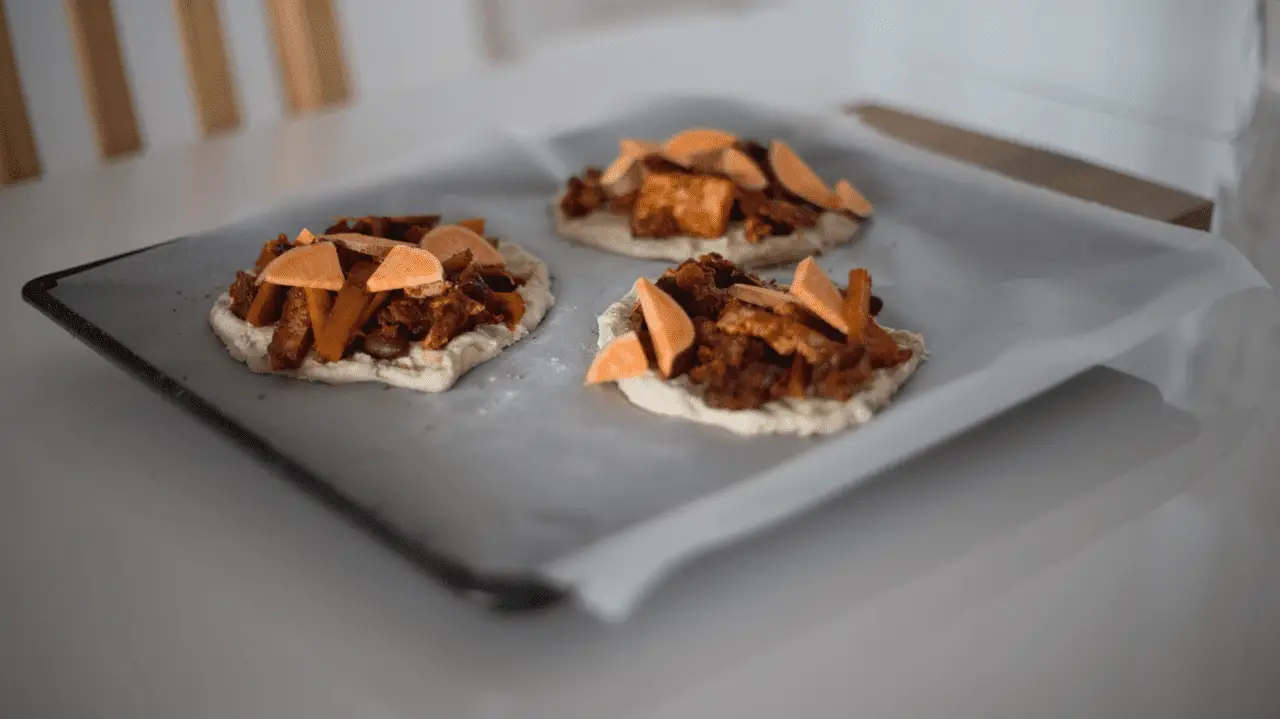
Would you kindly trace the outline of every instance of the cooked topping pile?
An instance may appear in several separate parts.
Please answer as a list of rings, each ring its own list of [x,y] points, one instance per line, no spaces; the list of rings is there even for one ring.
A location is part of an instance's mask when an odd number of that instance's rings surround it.
[[[524,300],[516,291],[525,281],[508,273],[493,242],[483,237],[484,220],[473,219],[442,226],[437,215],[343,218],[319,237],[304,229],[292,243],[283,234],[265,244],[252,272],[239,272],[229,289],[231,313],[257,327],[275,326],[268,352],[273,370],[297,369],[313,348],[320,362],[338,361],[360,350],[379,360],[392,360],[406,355],[415,341],[434,351],[445,347],[450,340],[481,325],[502,323],[513,330],[525,314]]]
[[[621,140],[619,156],[608,169],[587,168],[581,176],[569,178],[560,206],[565,217],[578,218],[602,210],[629,217],[633,237],[660,238],[683,236],[711,239],[723,236],[732,223],[741,223],[745,239],[754,244],[772,235],[788,235],[801,228],[813,228],[824,211],[836,211],[865,219],[872,213],[872,207],[847,180],[841,180],[831,189],[783,141],[773,140],[769,147],[714,129],[691,129],[677,134],[661,145],[633,139]]]
[[[707,254],[666,271],[654,284],[641,278],[636,285],[638,301],[631,313],[631,331],[619,336],[600,351],[587,374],[586,384],[642,376],[655,366],[663,378],[684,376],[703,389],[708,406],[732,410],[752,409],[784,396],[849,400],[877,369],[895,366],[911,358],[911,350],[903,348],[874,319],[883,303],[871,294],[871,278],[864,268],[850,271],[848,289],[840,291],[810,257],[799,264],[791,288],[784,288],[743,271],[717,254]]]

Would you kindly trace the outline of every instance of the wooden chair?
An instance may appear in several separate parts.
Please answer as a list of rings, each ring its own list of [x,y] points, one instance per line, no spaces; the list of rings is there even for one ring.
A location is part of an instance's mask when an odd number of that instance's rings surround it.
[[[67,35],[75,52],[83,99],[100,157],[108,159],[140,152],[146,143],[139,126],[137,106],[126,75],[113,0],[63,0]],[[262,0],[271,31],[287,114],[300,114],[343,103],[349,98],[346,64],[332,0]],[[227,49],[220,0],[173,0],[174,28],[185,59],[189,95],[200,134],[211,135],[237,129],[242,123],[241,101]],[[43,168],[18,69],[4,5],[0,5],[0,185],[40,176]],[[42,68],[27,68],[30,83]]]

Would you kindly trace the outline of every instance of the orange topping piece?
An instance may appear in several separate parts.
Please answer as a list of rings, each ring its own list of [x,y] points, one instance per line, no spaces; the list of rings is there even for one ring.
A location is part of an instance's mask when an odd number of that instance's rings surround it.
[[[761,190],[768,186],[768,181],[763,171],[746,154],[735,148],[730,147],[721,150],[716,164],[715,170],[731,179],[738,185],[749,190]]]
[[[584,384],[589,385],[642,376],[649,370],[647,359],[638,335],[634,332],[629,332],[615,338],[599,351],[588,369]]]
[[[329,362],[341,360],[354,332],[360,325],[359,321],[367,307],[372,296],[364,290],[364,285],[375,270],[375,265],[371,262],[361,262],[352,267],[344,285],[334,300],[332,308],[323,325],[315,334],[315,349],[322,359]]]
[[[775,309],[790,303],[799,303],[798,298],[783,292],[769,288],[743,284],[734,284],[729,287],[728,294],[734,298],[753,305],[771,309]]]
[[[663,143],[662,153],[665,158],[674,163],[686,168],[691,167],[700,156],[733,146],[738,139],[735,135],[719,130],[703,128],[692,128],[676,134]]]
[[[834,190],[840,202],[841,208],[859,217],[864,218],[870,217],[873,212],[873,206],[848,180],[842,179],[836,183]]]
[[[835,286],[813,259],[809,257],[800,262],[796,269],[790,291],[806,308],[836,330],[848,335],[849,327],[842,311],[843,299]]]
[[[304,288],[312,328],[318,333],[323,325],[332,305],[333,298],[328,291],[314,288]]]
[[[321,243],[292,248],[267,264],[259,276],[259,282],[268,282],[282,286],[337,290],[343,286],[344,279],[336,248],[331,243]]]
[[[394,247],[367,281],[365,288],[368,292],[374,293],[439,282],[444,279],[444,270],[437,256],[423,249],[410,246]]]
[[[678,361],[693,345],[695,336],[693,323],[680,305],[669,295],[645,278],[637,280],[636,288],[643,315],[649,330],[661,373],[666,378],[673,376]]]
[[[470,229],[457,225],[442,225],[423,236],[419,246],[442,261],[450,258],[465,250],[470,250],[475,265],[504,265],[503,256],[483,237]]]
[[[254,269],[255,274],[260,273],[264,267],[274,259],[290,249],[290,245],[285,234],[279,234],[276,239],[264,243],[259,256],[255,262]]]
[[[840,208],[840,200],[818,175],[785,143],[775,139],[771,144],[769,152],[769,160],[778,181],[789,191],[800,197],[821,207],[835,209]]]
[[[456,224],[472,231],[479,235],[484,235],[486,226],[484,218],[479,217],[460,220]]]
[[[867,326],[871,322],[870,303],[872,284],[871,278],[866,269],[858,268],[850,271],[848,276],[849,280],[843,305],[843,316],[848,326],[847,341],[851,344],[864,344],[867,336]]]
[[[337,233],[325,236],[320,239],[328,240],[344,247],[349,250],[378,258],[384,258],[393,248],[401,246],[413,246],[412,243],[403,242],[357,233]]]
[[[601,183],[615,196],[625,194],[636,189],[641,179],[640,162],[646,156],[660,152],[661,148],[656,144],[645,141],[624,138],[620,143],[619,155],[615,160],[601,175]]]
[[[386,304],[390,297],[391,291],[382,291],[376,293],[371,296],[357,317],[355,324],[356,329],[362,327]]]
[[[303,228],[299,233],[294,241],[294,246],[303,246],[313,244],[317,238],[309,229]]]
[[[524,317],[526,310],[526,304],[522,296],[517,292],[495,292],[494,294],[497,299],[502,305],[502,311],[506,318],[505,323],[508,328],[514,331]]]
[[[286,288],[265,281],[259,286],[250,307],[245,316],[246,322],[255,327],[264,327],[275,323],[280,317],[286,292]]]
[[[787,379],[787,392],[790,396],[797,397],[805,397],[808,383],[809,381],[806,361],[803,355],[799,351],[792,356],[792,362]]]
[[[660,152],[661,148],[658,144],[648,141],[629,138],[623,138],[620,142],[620,155],[624,154],[642,157]]]

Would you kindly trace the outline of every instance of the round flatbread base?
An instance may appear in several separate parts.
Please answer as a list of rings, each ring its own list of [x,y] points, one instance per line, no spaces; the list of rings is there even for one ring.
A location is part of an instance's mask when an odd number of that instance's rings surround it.
[[[580,218],[571,218],[563,215],[558,197],[552,208],[558,235],[565,239],[612,253],[638,258],[679,262],[715,252],[743,268],[758,268],[795,262],[835,246],[852,241],[864,223],[841,213],[823,212],[816,227],[798,230],[790,235],[768,237],[757,243],[747,242],[740,222],[724,236],[713,240],[683,236],[667,238],[635,238],[631,235],[629,218],[606,211],[598,211]]]
[[[408,355],[394,360],[378,360],[361,351],[337,362],[322,362],[313,350],[298,369],[278,372],[271,369],[267,352],[274,328],[253,326],[231,313],[229,296],[225,293],[217,299],[209,315],[210,324],[233,358],[246,364],[252,371],[267,374],[279,374],[331,384],[374,382],[425,392],[441,392],[449,389],[471,368],[492,358],[527,335],[539,324],[554,303],[547,265],[517,245],[504,242],[499,248],[508,270],[514,275],[527,278],[525,284],[517,289],[525,304],[525,314],[514,330],[498,324],[484,325],[454,338],[442,350],[430,350],[415,342]]]
[[[886,328],[900,346],[912,350],[912,358],[894,367],[876,370],[871,378],[857,394],[847,401],[812,398],[783,398],[769,402],[757,409],[731,410],[712,408],[705,402],[703,389],[684,376],[665,381],[654,369],[643,376],[616,381],[617,386],[630,402],[650,412],[723,428],[740,435],[792,434],[802,436],[829,434],[865,423],[879,410],[888,405],[894,395],[916,370],[926,353],[923,337],[916,333]],[[599,318],[599,347],[603,348],[616,337],[630,331],[630,314],[637,297],[634,291],[610,306]]]

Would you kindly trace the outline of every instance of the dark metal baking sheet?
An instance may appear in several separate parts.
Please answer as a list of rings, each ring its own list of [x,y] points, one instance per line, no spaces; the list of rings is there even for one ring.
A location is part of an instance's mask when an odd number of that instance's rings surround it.
[[[596,127],[544,139],[499,139],[460,162],[300,201],[233,225],[35,280],[24,289],[26,298],[63,326],[460,590],[510,609],[546,604],[592,569],[589,551],[701,500],[700,506],[789,466],[851,484],[1090,367],[1096,357],[1125,350],[1188,309],[1256,280],[1216,243],[1198,247],[1181,234],[920,157],[892,144],[853,140],[808,118],[776,114],[725,101],[671,100]],[[887,324],[923,332],[933,353],[888,414],[946,416],[885,440],[863,430],[821,439],[739,438],[721,430],[654,416],[629,405],[613,387],[582,388],[581,379],[595,349],[596,315],[626,291],[638,275],[657,276],[668,264],[617,257],[554,238],[546,208],[565,171],[610,160],[621,136],[659,137],[697,125],[721,127],[754,137],[787,139],[825,178],[851,177],[877,205],[877,217],[857,243],[824,254],[821,263],[837,277],[854,265],[871,268]],[[253,374],[230,358],[207,324],[208,309],[239,269],[252,263],[263,240],[304,227],[323,228],[334,215],[420,213],[487,217],[491,231],[532,251],[550,265],[556,303],[538,329],[494,360],[472,370],[447,394],[424,394],[370,384],[337,387]],[[989,404],[947,402],[948,392],[1001,379],[990,370],[1013,358],[1046,366],[1031,376],[1020,366],[1009,373],[1027,387]],[[1075,336],[1090,347],[1061,361],[1060,343]],[[866,466],[816,460],[858,451]],[[1132,329],[1119,339],[1104,333],[1120,321]]]
[[[527,611],[551,606],[563,598],[563,590],[532,574],[508,575],[479,573],[386,525],[372,512],[324,481],[219,410],[216,404],[188,391],[183,384],[187,377],[177,378],[169,376],[118,340],[87,320],[54,296],[59,281],[104,264],[165,246],[174,240],[38,277],[25,284],[21,292],[25,300],[83,342],[163,396],[194,415],[241,446],[277,471],[281,476],[348,520],[375,539],[382,542],[437,578],[451,590],[482,601],[494,611]]]

